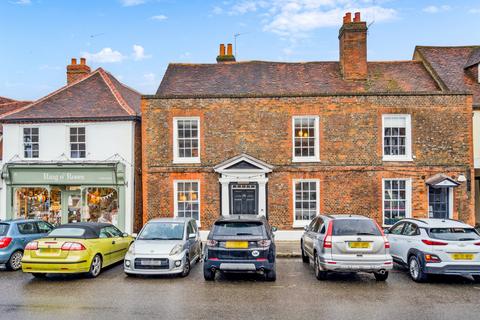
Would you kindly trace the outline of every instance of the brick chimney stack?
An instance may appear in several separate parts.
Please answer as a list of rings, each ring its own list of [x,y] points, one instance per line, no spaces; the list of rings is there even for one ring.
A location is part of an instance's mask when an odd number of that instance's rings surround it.
[[[236,60],[234,55],[233,54],[233,47],[231,43],[230,42],[227,46],[226,53],[225,50],[225,46],[224,44],[220,44],[219,50],[219,54],[216,59],[217,63],[222,63],[235,62]]]
[[[67,84],[70,84],[78,81],[84,78],[89,75],[91,71],[90,67],[86,64],[86,59],[84,58],[80,58],[80,64],[77,64],[77,59],[72,57],[71,61],[71,65],[67,65]]]
[[[368,71],[367,68],[367,27],[365,21],[361,21],[360,12],[356,12],[352,22],[352,16],[350,12],[347,12],[343,18],[343,24],[339,31],[340,66],[340,70],[345,80],[366,80]]]

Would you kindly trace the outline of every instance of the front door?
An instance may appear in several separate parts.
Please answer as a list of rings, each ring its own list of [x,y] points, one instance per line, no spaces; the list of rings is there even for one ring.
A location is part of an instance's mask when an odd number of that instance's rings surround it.
[[[81,195],[79,190],[77,191],[62,191],[62,211],[66,220],[69,223],[81,222]]]
[[[439,188],[429,187],[429,214],[430,218],[443,219],[447,219],[450,217],[449,210],[449,188]]]
[[[257,184],[233,184],[232,187],[232,195],[231,199],[232,203],[232,208],[231,213],[235,215],[239,215],[251,214],[255,215],[258,214],[257,195]]]

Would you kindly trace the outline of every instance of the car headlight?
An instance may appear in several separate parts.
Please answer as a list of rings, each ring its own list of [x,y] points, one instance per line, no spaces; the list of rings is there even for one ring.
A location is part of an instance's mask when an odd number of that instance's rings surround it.
[[[134,244],[131,244],[129,248],[128,253],[133,255],[134,253]]]
[[[175,245],[175,247],[171,250],[170,255],[176,255],[182,252],[183,250],[183,245],[179,244]]]

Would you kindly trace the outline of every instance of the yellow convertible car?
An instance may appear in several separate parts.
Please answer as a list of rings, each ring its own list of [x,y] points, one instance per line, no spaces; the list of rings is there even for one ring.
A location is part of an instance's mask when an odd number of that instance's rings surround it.
[[[104,267],[123,260],[126,253],[134,239],[127,234],[123,233],[113,225],[105,223],[86,223],[75,223],[65,224],[58,227],[51,231],[47,237],[28,243],[25,248],[22,260],[22,270],[38,278],[44,277],[49,273],[86,273],[91,277],[97,277]]]

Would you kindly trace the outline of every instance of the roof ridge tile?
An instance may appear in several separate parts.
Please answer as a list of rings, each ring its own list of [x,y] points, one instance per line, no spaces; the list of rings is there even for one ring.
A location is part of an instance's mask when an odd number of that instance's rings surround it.
[[[136,115],[136,113],[128,104],[123,97],[119,91],[115,86],[106,71],[101,68],[98,68],[100,74],[102,78],[107,85],[117,101],[124,110],[130,115]]]

